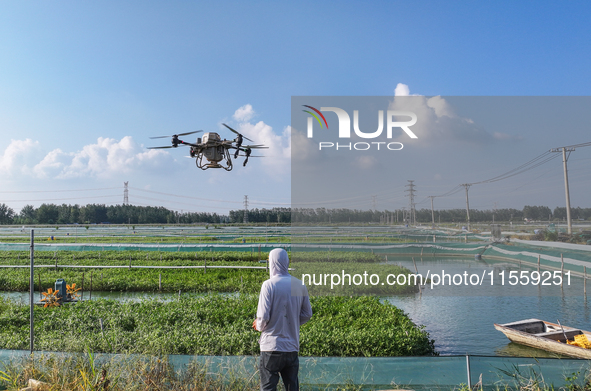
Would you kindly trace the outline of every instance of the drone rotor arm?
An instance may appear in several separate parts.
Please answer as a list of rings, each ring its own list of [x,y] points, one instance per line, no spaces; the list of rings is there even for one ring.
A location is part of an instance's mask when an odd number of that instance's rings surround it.
[[[229,126],[224,123],[221,125],[223,125],[231,131],[236,134],[240,136],[249,141],[253,142],[252,140],[243,135],[242,135],[238,132]]]

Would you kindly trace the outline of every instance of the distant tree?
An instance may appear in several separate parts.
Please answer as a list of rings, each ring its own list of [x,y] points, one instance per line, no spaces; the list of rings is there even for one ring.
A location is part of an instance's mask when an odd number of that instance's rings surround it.
[[[12,223],[15,214],[14,210],[9,207],[5,204],[0,204],[0,224],[8,224]]]
[[[40,224],[53,224],[57,223],[59,216],[59,211],[57,206],[53,204],[43,204],[36,210],[37,222]]]
[[[537,220],[547,220],[551,218],[552,212],[549,207],[543,206],[532,206],[526,205],[523,209],[523,217],[528,219]]]
[[[25,224],[35,224],[36,222],[36,209],[31,205],[25,205],[21,210],[18,216],[19,218],[20,223]]]

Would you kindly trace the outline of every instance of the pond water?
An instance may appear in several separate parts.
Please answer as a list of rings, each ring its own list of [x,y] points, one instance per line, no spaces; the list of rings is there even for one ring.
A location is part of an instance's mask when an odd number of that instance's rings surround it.
[[[529,318],[536,318],[556,323],[557,319],[563,324],[591,331],[591,308],[583,293],[583,278],[571,277],[570,285],[556,286],[514,285],[509,285],[508,276],[511,271],[531,276],[538,269],[505,262],[478,261],[474,259],[432,258],[415,258],[417,271],[424,276],[429,271],[431,275],[444,273],[452,275],[461,274],[487,276],[482,285],[458,285],[434,286],[432,290],[428,283],[420,293],[386,298],[389,302],[404,310],[415,323],[425,325],[427,330],[435,341],[436,350],[444,355],[464,354],[479,355],[503,355],[539,357],[551,357],[556,356],[546,352],[512,343],[500,332],[493,328],[494,323],[506,323]],[[411,258],[397,259],[395,263],[414,271],[415,265]],[[504,285],[501,284],[500,274],[504,271],[505,277]],[[494,277],[492,286],[489,277],[492,271]]]
[[[499,261],[484,261],[471,258],[431,257],[415,257],[415,262],[409,257],[389,256],[389,263],[398,264],[414,271],[415,267],[422,276],[447,274],[485,277],[483,284],[471,285],[469,278],[460,285],[432,286],[428,283],[420,293],[383,298],[406,312],[416,324],[423,325],[435,341],[436,350],[443,355],[456,355],[460,354],[537,357],[555,357],[547,352],[511,343],[501,332],[494,330],[493,323],[504,323],[531,318],[536,318],[553,322],[559,320],[564,325],[591,331],[591,306],[583,294],[583,278],[571,276],[569,285],[566,279],[562,288],[558,286],[522,285],[509,285],[510,272],[518,276],[521,272],[529,276],[537,269]],[[92,299],[138,300],[155,299],[167,301],[178,298],[178,293],[106,292],[92,292]],[[28,304],[29,296],[26,292],[0,292],[0,296],[9,298],[14,301]],[[203,294],[182,293],[183,295],[202,296]],[[84,298],[89,299],[89,294],[85,291]],[[504,272],[504,285],[500,276]],[[38,291],[34,300],[39,301]],[[491,285],[491,275],[494,279]]]
[[[86,300],[92,299],[93,300],[104,299],[122,301],[135,301],[150,300],[171,301],[179,298],[179,293],[158,293],[136,292],[119,292],[93,291],[91,299],[89,292],[85,291],[83,299]],[[29,292],[0,292],[0,297],[6,298],[14,302],[29,305]],[[207,295],[206,293],[185,293],[181,292],[182,297],[201,297]],[[40,303],[40,293],[36,290],[34,294],[34,299],[36,303]],[[238,294],[236,293],[220,293],[223,295],[233,296]]]

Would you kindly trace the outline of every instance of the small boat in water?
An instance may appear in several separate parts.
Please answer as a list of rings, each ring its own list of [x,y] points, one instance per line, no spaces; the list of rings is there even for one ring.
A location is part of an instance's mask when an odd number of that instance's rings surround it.
[[[591,332],[536,319],[528,319],[515,322],[503,324],[494,324],[495,329],[504,333],[512,342],[576,358],[591,359]]]

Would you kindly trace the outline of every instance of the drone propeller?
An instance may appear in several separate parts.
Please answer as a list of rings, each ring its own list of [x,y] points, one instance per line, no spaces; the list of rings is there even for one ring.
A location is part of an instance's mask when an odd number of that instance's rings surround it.
[[[240,137],[241,137],[249,141],[253,142],[254,141],[250,139],[245,136],[244,136],[229,126],[224,123],[221,124],[223,125],[231,131],[236,134]]]
[[[175,148],[174,146],[163,146],[159,147],[149,147],[146,149],[160,149]]]
[[[250,145],[242,146],[242,148],[249,149],[267,149],[270,147],[262,145]]]
[[[200,130],[196,131],[189,132],[183,133],[181,133],[173,135],[162,136],[150,137],[150,139],[169,138],[167,137],[177,138],[180,136],[190,135],[191,134],[203,132],[203,130]]]

